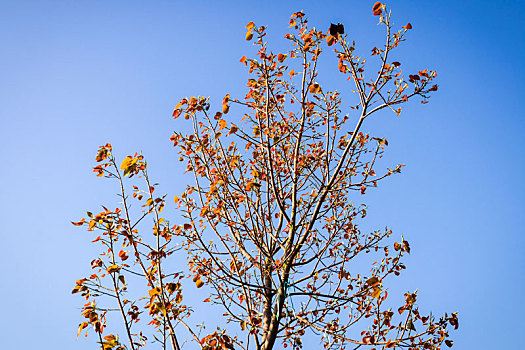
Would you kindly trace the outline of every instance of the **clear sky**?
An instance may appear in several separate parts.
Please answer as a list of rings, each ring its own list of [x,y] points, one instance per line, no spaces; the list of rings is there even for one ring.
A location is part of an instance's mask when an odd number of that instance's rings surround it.
[[[238,58],[254,53],[253,47],[244,40],[245,26],[250,19],[261,25],[268,25],[273,48],[282,49],[290,13],[303,9],[314,26],[326,30],[331,22],[341,22],[364,54],[381,40],[381,33],[371,12],[372,1],[136,1],[48,1],[0,0],[0,150],[3,160],[0,175],[0,261],[2,268],[0,283],[2,349],[94,349],[94,340],[75,339],[82,299],[70,294],[75,280],[89,273],[89,263],[96,253],[88,243],[92,237],[69,223],[102,204],[117,206],[114,183],[96,178],[91,171],[97,147],[110,141],[119,157],[142,150],[149,162],[151,175],[169,197],[181,192],[187,182],[169,139],[172,130],[185,128],[183,120],[171,120],[172,107],[183,97],[193,95],[212,96],[218,105],[225,93],[242,94],[247,74]],[[432,1],[393,0],[387,2],[399,27],[410,21],[414,26],[398,56],[408,68],[418,69],[430,67],[438,71],[439,90],[427,105],[411,104],[399,118],[385,112],[367,125],[366,130],[389,139],[390,145],[385,156],[390,164],[407,164],[404,174],[389,179],[365,198],[370,208],[367,226],[381,228],[387,225],[411,242],[412,252],[399,282],[405,291],[419,288],[422,310],[459,311],[460,330],[452,333],[456,349],[522,349],[525,276],[524,204],[525,100],[525,3],[521,1]]]

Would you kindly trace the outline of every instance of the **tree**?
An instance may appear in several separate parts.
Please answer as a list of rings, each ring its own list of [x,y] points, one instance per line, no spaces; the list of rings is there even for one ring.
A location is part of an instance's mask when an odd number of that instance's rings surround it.
[[[421,315],[416,303],[417,293],[406,292],[404,304],[394,308],[388,298],[387,279],[405,269],[402,258],[411,248],[405,239],[391,243],[391,229],[362,233],[357,222],[366,216],[366,206],[355,204],[368,189],[387,177],[401,171],[403,164],[376,174],[377,164],[388,144],[387,138],[373,137],[360,130],[365,120],[381,110],[390,110],[399,116],[402,104],[418,96],[425,104],[430,94],[438,89],[432,82],[437,73],[425,69],[404,79],[399,62],[390,62],[389,53],[405,40],[410,23],[395,31],[385,5],[377,2],[372,11],[386,30],[386,44],[382,47],[373,47],[372,54],[378,63],[376,75],[365,69],[365,59],[357,55],[356,44],[348,42],[342,24],[332,25],[327,34],[310,28],[303,12],[292,14],[290,25],[296,32],[285,36],[291,44],[290,52],[273,54],[265,40],[266,28],[248,24],[246,36],[258,49],[256,57],[240,59],[252,75],[245,98],[223,97],[222,112],[212,113],[210,99],[203,97],[183,98],[172,113],[175,118],[182,116],[193,123],[193,134],[174,133],[171,140],[180,151],[180,159],[194,175],[195,183],[174,199],[183,212],[184,223],[171,225],[160,215],[165,205],[165,196],[156,197],[147,172],[147,164],[142,155],[127,156],[118,167],[109,144],[99,148],[95,170],[98,175],[117,179],[121,188],[122,207],[112,211],[108,209],[75,223],[103,233],[94,240],[105,246],[104,254],[90,263],[97,273],[77,281],[73,292],[80,292],[89,301],[81,312],[87,320],[79,325],[79,333],[91,323],[103,349],[125,349],[117,335],[102,336],[109,307],[100,307],[95,301],[104,294],[112,297],[123,320],[128,349],[136,349],[146,344],[146,332],[135,331],[144,307],[148,310],[150,323],[158,332],[153,336],[165,348],[180,349],[175,329],[182,326],[202,349],[232,348],[269,350],[279,346],[301,348],[304,340],[317,339],[328,349],[345,347],[439,349],[443,342],[452,347],[446,325],[458,326],[457,313],[438,318]],[[238,324],[239,328],[221,329],[205,336],[187,321],[193,308],[182,304],[183,273],[167,271],[166,260],[171,254],[187,254],[189,268],[187,274],[199,288],[205,285],[211,294],[204,302],[220,305],[227,321]],[[344,114],[342,96],[321,86],[318,65],[326,43],[338,58],[338,69],[353,87],[356,97],[349,114]],[[141,299],[129,300],[128,277],[145,280],[149,292]],[[133,184],[132,198],[128,197],[124,178],[136,176],[143,181],[145,189]],[[139,235],[139,229],[148,216],[153,220],[153,236]],[[132,212],[130,202],[134,199],[144,202],[141,212]],[[226,116],[231,108],[243,116],[240,120]],[[129,253],[135,258],[133,266],[125,264]]]

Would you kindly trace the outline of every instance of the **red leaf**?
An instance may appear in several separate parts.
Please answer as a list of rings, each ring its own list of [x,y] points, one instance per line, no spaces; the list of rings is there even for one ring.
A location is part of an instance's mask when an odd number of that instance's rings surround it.
[[[120,250],[119,255],[119,256],[123,261],[129,258],[128,257],[128,256],[126,252],[122,250]]]

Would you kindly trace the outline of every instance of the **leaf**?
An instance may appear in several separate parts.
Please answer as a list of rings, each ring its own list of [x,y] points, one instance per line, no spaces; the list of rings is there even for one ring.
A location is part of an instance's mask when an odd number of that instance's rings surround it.
[[[161,288],[157,287],[155,288],[154,288],[148,291],[149,296],[152,297],[153,297],[160,294],[160,289]]]
[[[403,246],[402,250],[405,251],[410,254],[410,246],[408,242],[409,241],[403,241]]]
[[[251,191],[255,189],[258,189],[262,186],[259,184],[252,180],[247,183],[246,188],[247,191]]]
[[[175,110],[179,109],[182,106],[188,103],[188,100],[185,98],[183,99],[175,106]]]
[[[228,135],[230,134],[234,134],[238,131],[238,127],[236,127],[236,126],[232,124],[232,126],[230,128]]]
[[[379,298],[379,297],[381,293],[381,288],[377,287],[373,289],[375,290],[371,293],[371,295],[374,299],[375,298]]]
[[[246,33],[245,39],[248,41],[252,40],[253,36],[253,34],[251,30],[248,30]]]
[[[227,122],[225,120],[221,119],[218,124],[219,124],[219,130],[221,130],[227,127]]]
[[[222,110],[224,114],[227,114],[229,110],[229,106],[228,104],[230,96],[228,93],[223,99],[222,106]]]
[[[114,264],[112,265],[107,268],[107,272],[110,273],[114,273],[119,271],[120,269],[120,267],[116,264]]]
[[[379,282],[379,278],[375,276],[374,276],[370,278],[365,282],[370,286],[372,286],[378,283]]]
[[[96,269],[97,267],[101,267],[103,264],[102,260],[100,259],[94,259],[91,263],[91,269]]]
[[[103,160],[107,158],[108,154],[108,150],[105,148],[101,148],[98,152],[96,156],[96,160],[97,162],[101,162]]]
[[[138,158],[133,158],[129,156],[126,158],[121,162],[120,169],[125,170],[129,169],[132,166],[138,161]]]
[[[175,300],[175,301],[178,305],[179,304],[182,302],[183,298],[182,294],[180,292],[176,295]]]
[[[245,28],[249,30],[250,29],[251,29],[255,26],[254,22],[250,21],[246,26]]]
[[[179,289],[180,289],[180,283],[176,282],[178,283],[167,283],[166,286],[166,290],[169,292],[167,293],[173,294],[173,292]]]
[[[196,283],[196,286],[197,288],[201,288],[204,284],[205,283],[201,281],[203,280],[198,279],[195,283]]]
[[[447,340],[449,339],[445,340],[445,344],[449,347],[452,347],[454,343],[452,340]]]
[[[339,34],[344,34],[344,27],[342,23],[334,24],[332,23],[329,28],[329,32],[331,36],[338,37]]]
[[[185,230],[189,230],[192,229],[192,225],[187,223],[185,225],[184,223],[184,228]]]
[[[336,39],[334,36],[329,35],[326,37],[326,41],[328,46],[332,46],[335,43]]]
[[[85,218],[82,218],[80,221],[76,222],[72,222],[72,224],[76,226],[80,226],[84,224],[85,220]]]
[[[119,256],[123,261],[128,259],[129,256],[126,254],[128,253],[122,250],[121,249],[118,255],[119,255]]]
[[[398,341],[393,341],[390,339],[389,339],[386,344],[385,348],[391,348],[396,346],[397,342]]]
[[[378,16],[381,15],[382,11],[382,3],[378,1],[373,6],[373,14],[374,16]]]
[[[77,335],[77,339],[84,328],[88,327],[88,322],[84,322],[80,324],[79,325]]]
[[[412,23],[406,23],[408,24],[402,27],[403,28],[407,30],[409,30],[413,28],[411,24]]]

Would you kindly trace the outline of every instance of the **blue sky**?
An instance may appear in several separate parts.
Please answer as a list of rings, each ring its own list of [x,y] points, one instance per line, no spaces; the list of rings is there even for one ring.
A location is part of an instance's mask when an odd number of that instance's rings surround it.
[[[76,339],[81,299],[70,294],[75,280],[89,273],[89,263],[96,253],[87,233],[69,224],[101,204],[117,205],[115,184],[96,178],[91,172],[97,147],[110,141],[119,157],[141,150],[148,159],[151,175],[169,197],[181,192],[188,182],[169,140],[172,130],[185,128],[183,121],[170,118],[174,105],[183,97],[194,95],[212,96],[218,105],[226,93],[241,95],[247,75],[238,58],[254,53],[252,46],[243,40],[247,21],[269,26],[270,38],[276,50],[285,48],[284,34],[291,13],[303,9],[313,25],[326,30],[331,22],[341,22],[365,53],[380,42],[382,34],[370,12],[373,1],[275,1],[258,2],[210,1],[4,1],[0,1],[0,121],[0,148],[3,160],[0,182],[0,221],[2,278],[0,282],[2,349],[93,349],[93,340]],[[390,145],[385,156],[390,164],[407,164],[404,174],[390,179],[364,198],[370,207],[366,225],[379,228],[387,225],[411,242],[413,252],[407,261],[408,268],[399,281],[405,291],[419,288],[422,310],[460,311],[460,330],[452,333],[456,349],[521,349],[518,335],[522,334],[523,292],[525,285],[524,188],[525,116],[525,37],[524,28],[525,3],[517,1],[407,1],[387,1],[398,26],[411,22],[414,27],[398,55],[411,70],[430,67],[438,71],[439,91],[427,105],[411,104],[398,119],[386,113],[367,123],[366,130],[389,139]]]

